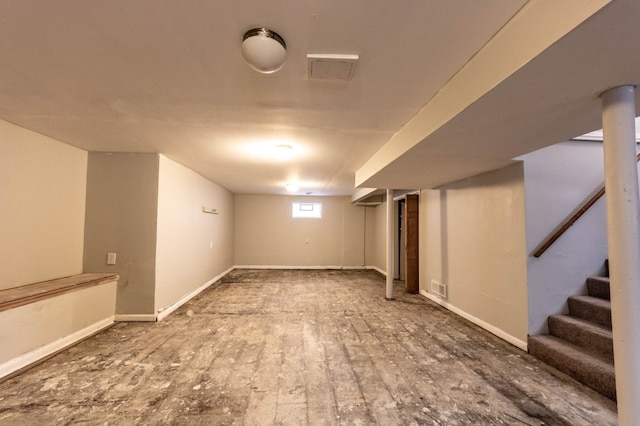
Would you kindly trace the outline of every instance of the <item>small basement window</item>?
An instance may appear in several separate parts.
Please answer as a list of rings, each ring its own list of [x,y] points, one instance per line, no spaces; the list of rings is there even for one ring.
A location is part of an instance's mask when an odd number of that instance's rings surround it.
[[[322,203],[293,203],[292,208],[292,218],[322,218]]]

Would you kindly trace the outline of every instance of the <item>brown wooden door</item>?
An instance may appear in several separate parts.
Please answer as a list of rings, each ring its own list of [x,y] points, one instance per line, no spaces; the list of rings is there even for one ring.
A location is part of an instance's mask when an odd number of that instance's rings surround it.
[[[408,293],[419,293],[419,201],[418,194],[408,194],[406,197],[404,213],[405,247],[405,286]]]

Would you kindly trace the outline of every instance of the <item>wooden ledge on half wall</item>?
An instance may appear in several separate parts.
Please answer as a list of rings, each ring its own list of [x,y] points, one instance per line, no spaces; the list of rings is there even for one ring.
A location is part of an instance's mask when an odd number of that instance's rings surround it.
[[[119,275],[111,273],[85,273],[66,277],[34,283],[8,289],[0,290],[0,312],[6,310],[14,308],[67,293],[111,282],[118,280]]]

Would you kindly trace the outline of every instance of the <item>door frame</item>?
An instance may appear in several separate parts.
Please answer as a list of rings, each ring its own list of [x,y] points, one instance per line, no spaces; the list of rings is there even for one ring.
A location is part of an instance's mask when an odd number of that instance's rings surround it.
[[[394,213],[394,269],[393,274],[394,278],[405,282],[405,287],[408,293],[419,293],[419,215],[420,191],[412,191],[393,198],[395,205],[393,209]],[[407,195],[411,200],[410,202],[415,204],[414,211],[409,215],[413,217],[408,222],[407,205]],[[407,255],[408,240],[411,254]],[[409,272],[409,280],[407,280],[407,272]]]

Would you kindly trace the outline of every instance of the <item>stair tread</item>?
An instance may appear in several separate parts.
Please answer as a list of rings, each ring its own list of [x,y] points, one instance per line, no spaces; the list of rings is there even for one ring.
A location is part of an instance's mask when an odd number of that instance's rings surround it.
[[[609,327],[587,320],[569,315],[551,315],[548,320],[549,328],[549,334],[571,343],[581,348],[585,351],[601,356],[609,361],[613,361],[613,340],[612,331]]]
[[[545,345],[554,349],[561,349],[570,357],[578,359],[582,359],[592,364],[600,366],[604,369],[611,372],[613,375],[614,371],[614,366],[613,362],[602,357],[596,354],[586,353],[579,347],[571,343],[557,337],[550,335],[536,335],[529,337],[530,341],[532,339],[544,342]]]
[[[615,400],[615,371],[613,362],[595,354],[585,352],[578,346],[551,335],[537,335],[529,337],[529,349],[531,354],[545,363],[570,376],[608,397]]]
[[[601,307],[610,309],[612,303],[608,300],[592,296],[586,295],[581,295],[579,296],[571,296],[567,299],[571,300],[571,299],[580,301],[586,303],[595,305]]]
[[[609,283],[610,283],[610,277],[601,276],[597,276],[593,275],[595,276],[589,276],[588,279],[592,279],[598,281]]]
[[[611,302],[605,299],[589,296],[571,296],[567,299],[569,310],[569,314],[573,316],[581,318],[609,327],[611,327]]]
[[[550,318],[554,318],[562,322],[569,323],[577,325],[594,333],[607,337],[612,338],[612,328],[585,319],[570,315],[560,315],[551,315]]]

